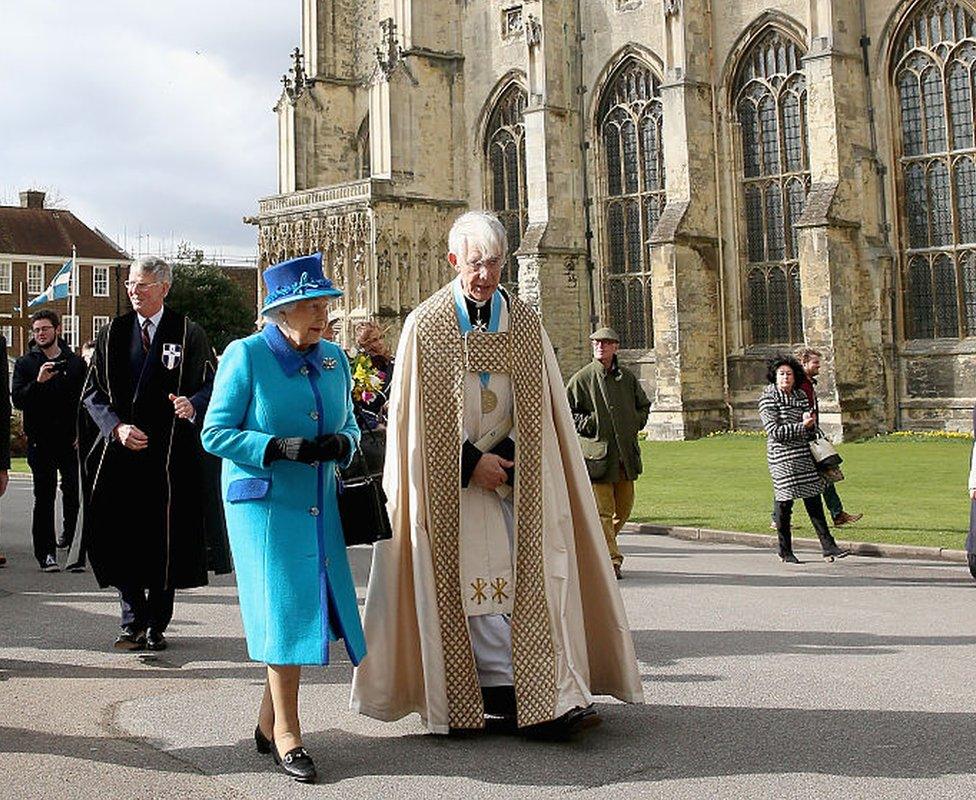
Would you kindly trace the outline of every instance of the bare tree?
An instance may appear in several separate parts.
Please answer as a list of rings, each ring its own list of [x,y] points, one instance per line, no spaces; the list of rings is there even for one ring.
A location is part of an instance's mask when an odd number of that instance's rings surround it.
[[[44,208],[65,209],[69,207],[67,198],[56,185],[40,185],[32,182],[26,189],[28,190],[45,192]],[[18,189],[8,186],[0,186],[0,205],[9,206],[18,206],[20,202],[20,192],[24,188]]]

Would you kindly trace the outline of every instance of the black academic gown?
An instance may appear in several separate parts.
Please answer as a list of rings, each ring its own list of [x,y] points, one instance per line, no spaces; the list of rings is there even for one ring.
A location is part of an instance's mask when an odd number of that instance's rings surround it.
[[[217,473],[201,446],[199,433],[210,397],[216,362],[203,328],[176,311],[165,308],[148,353],[144,355],[135,312],[116,318],[100,332],[84,394],[84,407],[100,431],[96,442],[82,447],[85,496],[92,519],[86,549],[99,585],[184,588],[206,585],[208,567],[218,573],[231,570]],[[148,436],[149,446],[141,451],[131,451],[110,437],[117,422],[135,425]],[[169,394],[188,396],[197,413],[193,423],[177,418]]]

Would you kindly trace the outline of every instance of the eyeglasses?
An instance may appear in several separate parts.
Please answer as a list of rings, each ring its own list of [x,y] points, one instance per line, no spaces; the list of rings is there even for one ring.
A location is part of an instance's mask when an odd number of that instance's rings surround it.
[[[160,282],[143,283],[134,281],[125,281],[124,284],[125,288],[129,291],[133,291],[142,292],[147,291],[151,288],[158,286]]]
[[[477,261],[467,262],[467,266],[475,270],[487,269],[493,271],[500,268],[504,260],[503,256],[493,256],[495,257],[481,259]]]

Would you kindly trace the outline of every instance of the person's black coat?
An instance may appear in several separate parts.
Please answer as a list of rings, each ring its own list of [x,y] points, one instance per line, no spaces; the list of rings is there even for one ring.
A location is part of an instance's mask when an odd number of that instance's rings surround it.
[[[15,361],[11,389],[12,404],[23,412],[24,431],[30,443],[60,446],[72,445],[77,437],[75,414],[84,384],[87,367],[83,359],[71,351],[66,341],[60,340],[61,354],[55,359],[49,359],[35,343],[27,353]],[[58,372],[44,383],[39,383],[37,379],[41,366],[48,361],[52,361],[58,366]]]
[[[144,355],[134,311],[115,319],[100,332],[85,389],[84,406],[100,431],[97,442],[83,450],[83,469],[92,522],[87,549],[99,585],[187,588],[206,584],[208,567],[217,572],[229,572],[230,562],[218,483],[201,445],[199,433],[209,401],[216,361],[203,328],[167,307],[160,320],[148,354]],[[148,436],[149,446],[140,452],[127,449],[111,435],[118,422],[135,425]],[[193,423],[177,418],[169,394],[189,397],[197,412]]]
[[[7,356],[7,343],[5,337],[0,333],[0,379],[3,389],[0,393],[0,471],[10,469],[10,441],[11,407],[10,398],[7,388],[9,384],[9,370]]]

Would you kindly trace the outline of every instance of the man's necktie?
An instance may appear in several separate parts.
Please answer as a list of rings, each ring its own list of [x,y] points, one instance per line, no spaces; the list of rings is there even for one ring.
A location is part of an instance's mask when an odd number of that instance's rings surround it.
[[[144,354],[148,353],[150,348],[151,342],[149,334],[149,327],[152,321],[148,318],[144,320],[141,330],[142,349]]]

